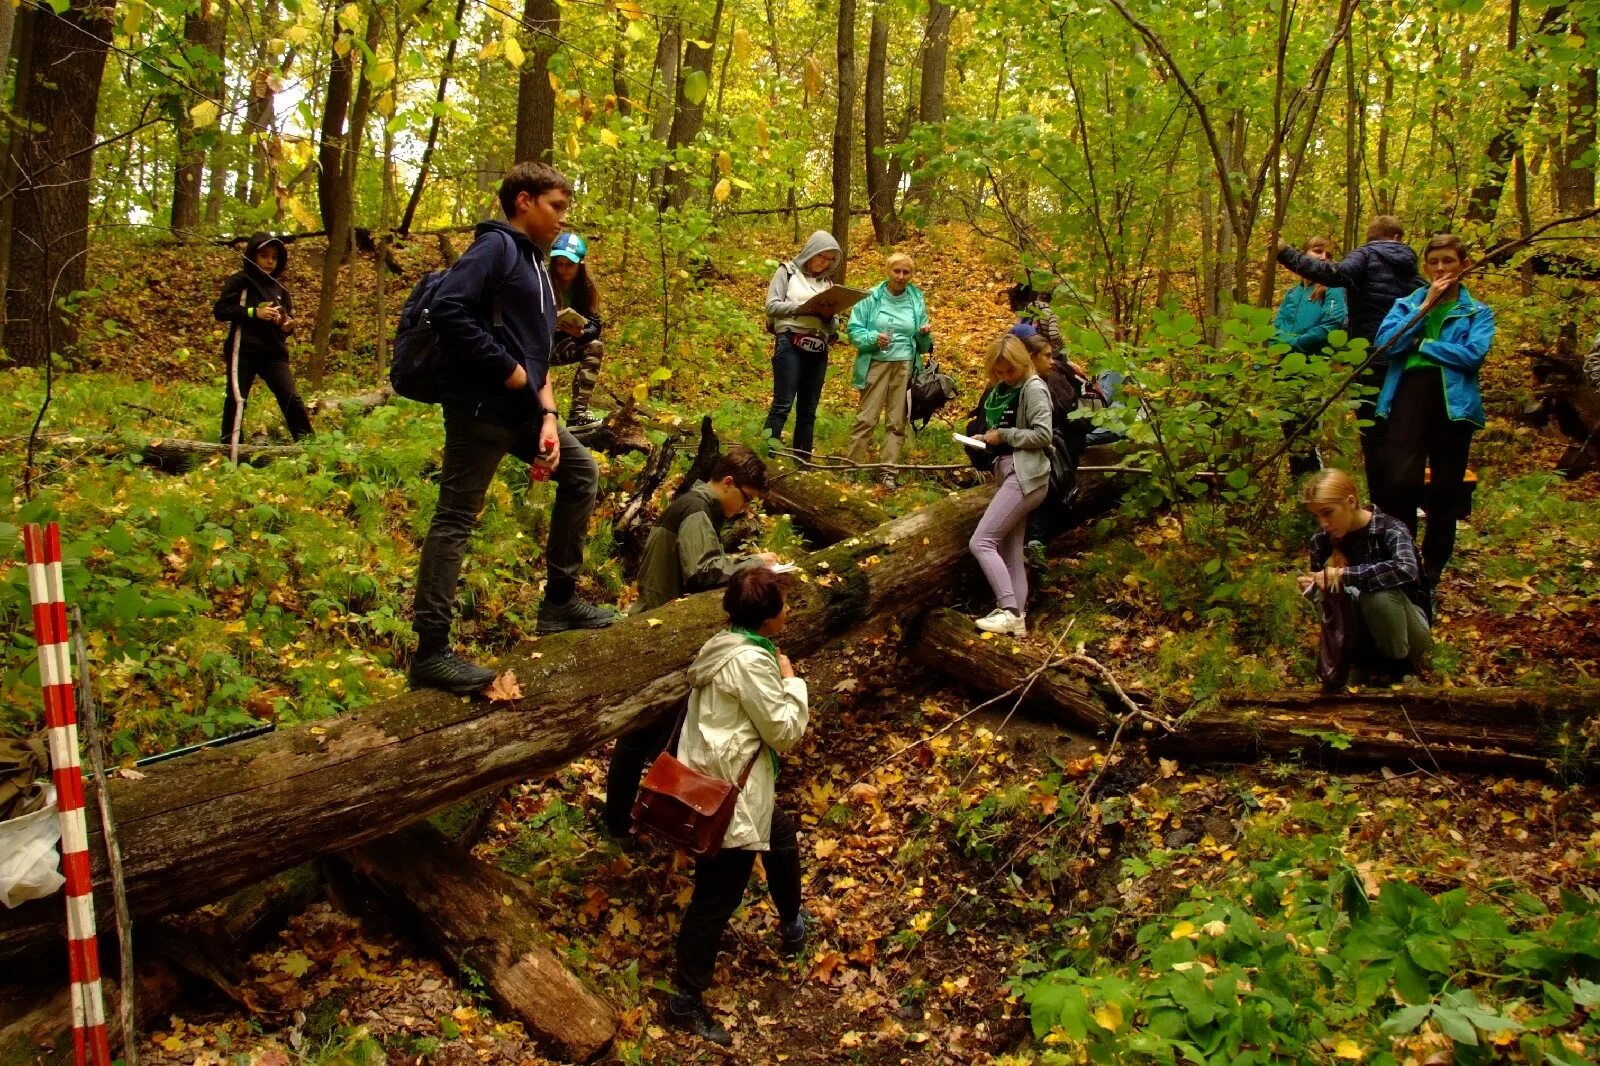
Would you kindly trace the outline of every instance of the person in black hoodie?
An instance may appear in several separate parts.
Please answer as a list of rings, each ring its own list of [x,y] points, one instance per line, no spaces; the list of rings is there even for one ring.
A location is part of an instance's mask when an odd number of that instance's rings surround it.
[[[1380,214],[1368,225],[1365,244],[1333,263],[1286,245],[1280,237],[1277,259],[1284,267],[1311,282],[1346,291],[1349,336],[1374,343],[1379,328],[1394,302],[1427,285],[1420,275],[1415,251],[1403,242],[1404,230],[1397,218]],[[1372,424],[1359,430],[1369,497],[1389,511],[1389,481],[1382,468],[1387,436],[1385,422],[1376,417],[1377,392],[1388,374],[1388,358],[1379,358],[1364,369],[1356,381],[1367,390],[1356,410],[1359,418]]]
[[[287,338],[294,330],[292,295],[279,279],[287,266],[287,251],[283,241],[262,232],[251,236],[243,251],[244,267],[229,278],[213,308],[214,318],[231,325],[222,351],[228,380],[222,420],[221,442],[236,447],[240,437],[245,404],[255,380],[261,377],[275,396],[293,438],[298,441],[312,432],[308,411],[296,389],[288,355]]]
[[[438,504],[419,559],[414,614],[418,648],[410,670],[411,683],[467,695],[492,682],[496,672],[459,657],[450,647],[457,584],[465,550],[497,468],[508,452],[529,465],[532,480],[554,479],[557,489],[546,548],[547,584],[536,622],[539,634],[609,626],[615,612],[583,602],[575,593],[587,532],[598,489],[598,468],[591,454],[559,423],[548,368],[558,304],[543,260],[559,232],[573,192],[570,180],[546,163],[524,162],[514,166],[500,185],[499,200],[507,220],[479,223],[474,242],[440,280],[428,310],[442,350],[455,370],[444,391],[445,438]]]

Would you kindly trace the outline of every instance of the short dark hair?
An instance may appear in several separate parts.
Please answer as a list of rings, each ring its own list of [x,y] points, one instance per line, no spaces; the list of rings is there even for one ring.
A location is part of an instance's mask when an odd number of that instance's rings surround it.
[[[765,565],[741,569],[733,575],[723,596],[723,608],[733,626],[754,631],[763,624],[781,613],[790,581],[789,575],[777,573]]]
[[[1404,230],[1400,220],[1393,215],[1377,215],[1369,224],[1366,231],[1366,237],[1368,241],[1387,239],[1400,240],[1404,239]]]
[[[1018,312],[1029,306],[1039,295],[1032,285],[1025,283],[1017,283],[1007,290],[1007,298],[1010,309],[1014,312]]]
[[[516,202],[519,195],[524,192],[535,198],[552,189],[559,189],[572,196],[573,187],[569,178],[548,163],[528,161],[518,163],[510,169],[501,182],[498,195],[503,212],[508,219],[516,215]]]
[[[731,476],[738,487],[765,494],[767,488],[767,470],[763,461],[753,450],[741,445],[735,445],[713,460],[708,479],[715,482]]]
[[[1424,258],[1433,251],[1449,249],[1455,251],[1458,257],[1464,262],[1469,258],[1466,244],[1459,236],[1449,233],[1437,234],[1430,238],[1425,247]]]

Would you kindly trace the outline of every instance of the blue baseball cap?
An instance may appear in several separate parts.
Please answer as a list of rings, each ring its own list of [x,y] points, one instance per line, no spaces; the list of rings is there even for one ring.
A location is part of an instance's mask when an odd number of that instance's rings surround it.
[[[580,265],[587,254],[587,244],[584,238],[574,232],[563,232],[553,243],[550,254],[553,258],[558,256]]]

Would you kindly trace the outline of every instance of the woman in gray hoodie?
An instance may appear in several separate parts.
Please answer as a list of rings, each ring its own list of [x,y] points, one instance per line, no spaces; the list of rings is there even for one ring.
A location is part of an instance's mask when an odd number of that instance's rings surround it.
[[[797,314],[800,307],[810,298],[833,285],[830,275],[842,254],[839,245],[830,233],[820,230],[812,233],[795,259],[781,264],[770,281],[765,306],[770,328],[775,336],[773,363],[774,395],[764,429],[773,442],[780,441],[791,410],[795,409],[794,451],[808,459],[812,453],[815,419],[827,370],[828,348],[837,331],[833,318]]]

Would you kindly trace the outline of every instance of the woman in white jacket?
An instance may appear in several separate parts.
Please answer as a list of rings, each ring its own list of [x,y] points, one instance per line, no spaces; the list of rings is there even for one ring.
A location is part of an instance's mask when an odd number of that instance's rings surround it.
[[[805,917],[801,909],[801,878],[795,821],[773,807],[777,757],[797,745],[808,725],[807,687],[771,640],[786,626],[788,578],[764,566],[737,571],[722,598],[731,627],[707,641],[688,670],[692,689],[676,756],[692,769],[733,782],[755,760],[718,854],[696,860],[693,895],[683,916],[677,943],[677,992],[667,1007],[668,1022],[724,1046],[731,1044],[730,1036],[714,1021],[701,999],[711,982],[722,935],[742,899],[758,854],[762,855],[768,885],[779,916],[780,952],[789,958],[799,954],[805,942]]]

